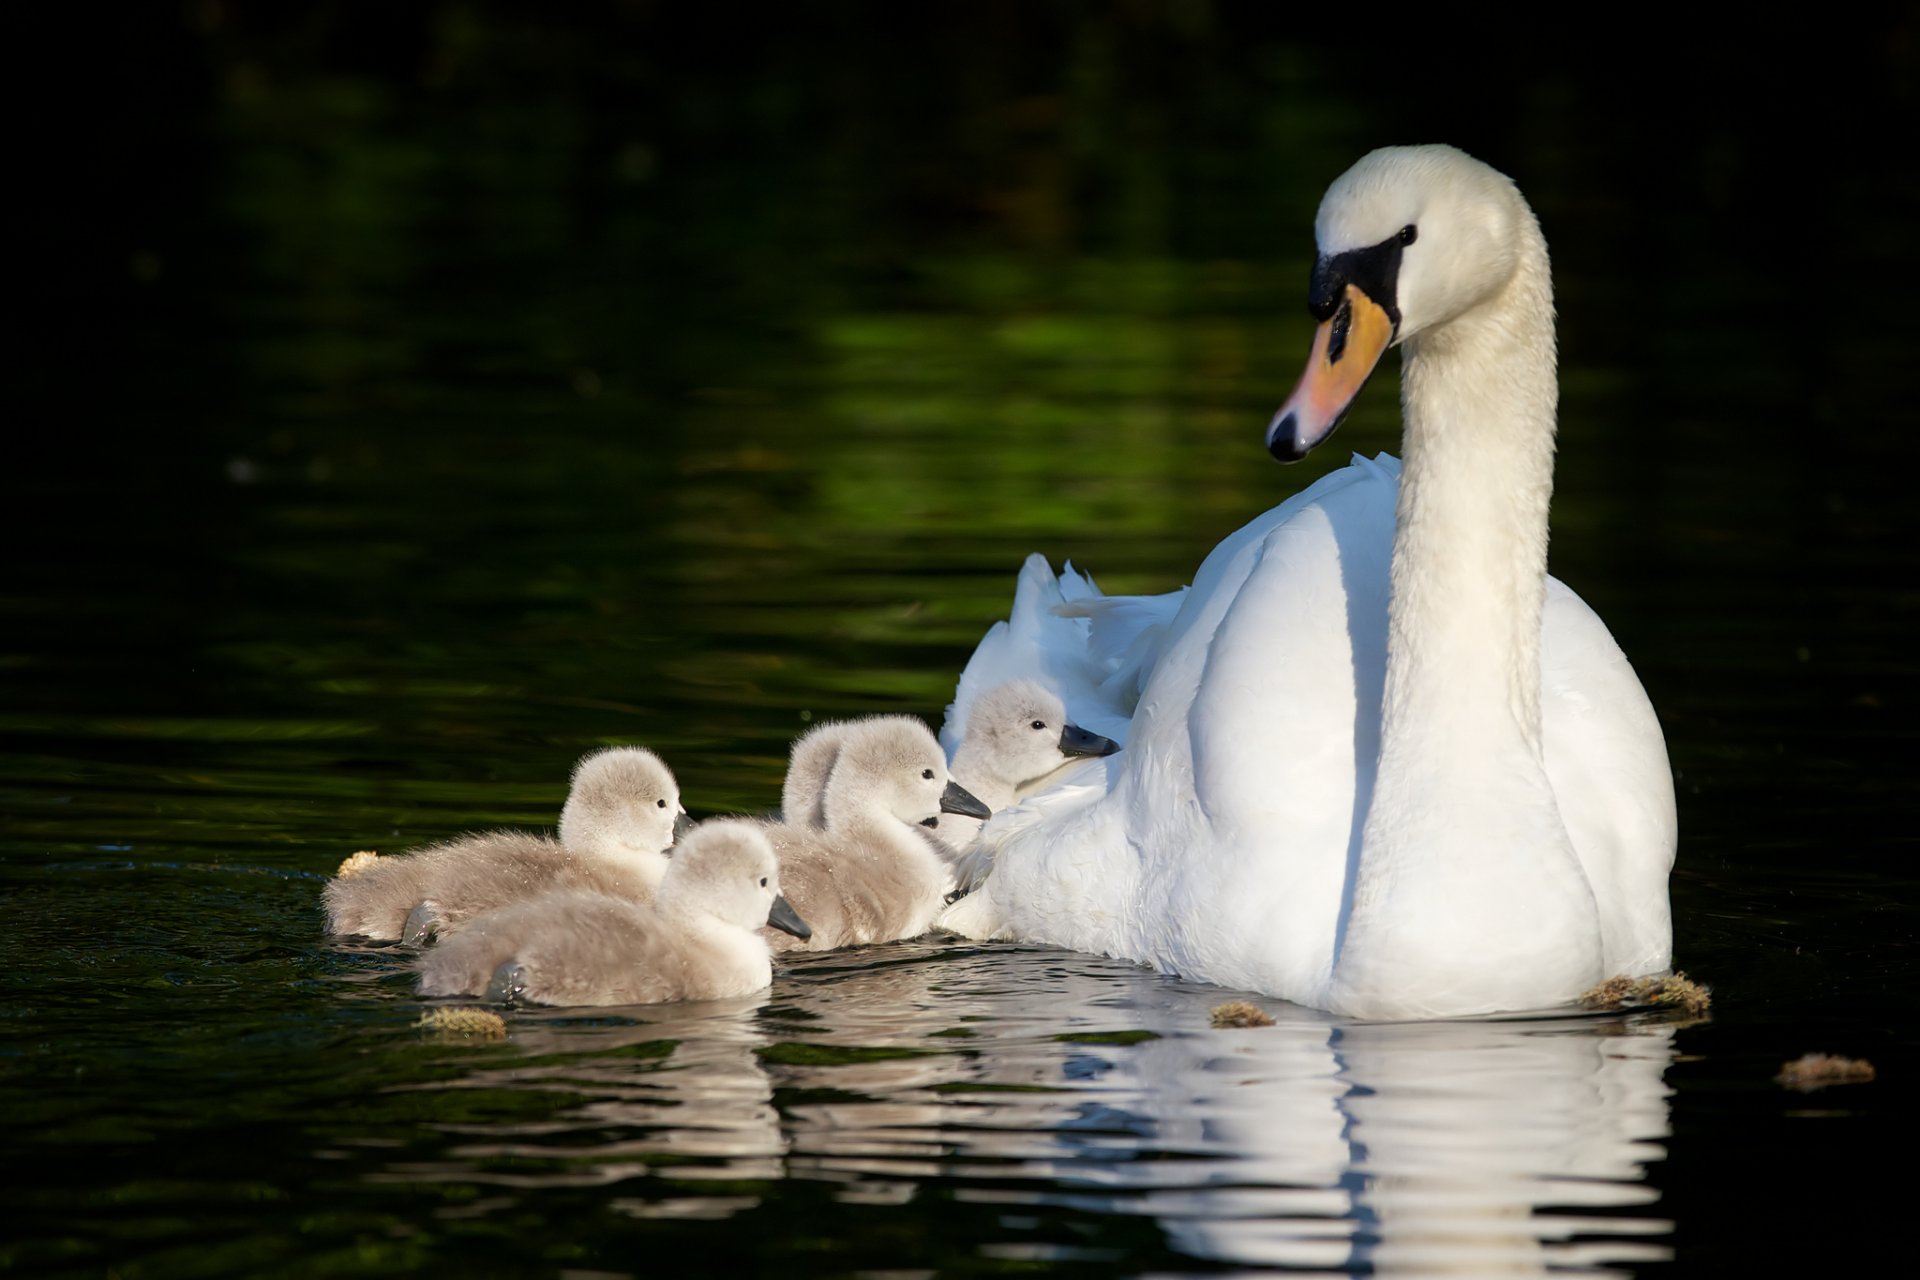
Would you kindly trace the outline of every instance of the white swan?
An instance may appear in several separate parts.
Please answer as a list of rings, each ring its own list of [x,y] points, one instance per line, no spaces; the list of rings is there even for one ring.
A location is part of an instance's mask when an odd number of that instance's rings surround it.
[[[1672,785],[1661,731],[1639,682],[1602,622],[1544,570],[1557,396],[1548,255],[1534,216],[1510,180],[1450,147],[1376,150],[1332,184],[1320,207],[1310,307],[1322,321],[1303,381],[1267,431],[1275,455],[1296,459],[1333,429],[1387,345],[1403,346],[1404,465],[1356,460],[1230,536],[1211,553],[1150,657],[1124,751],[1096,775],[1007,811],[981,833],[996,859],[986,884],[942,921],[971,936],[1015,937],[1147,961],[1167,970],[1364,1018],[1423,1018],[1553,1006],[1609,974],[1659,971],[1671,960],[1667,879],[1677,838]]]

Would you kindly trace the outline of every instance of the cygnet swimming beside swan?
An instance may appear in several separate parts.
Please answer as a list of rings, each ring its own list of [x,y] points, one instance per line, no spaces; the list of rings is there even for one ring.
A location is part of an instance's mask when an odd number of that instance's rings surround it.
[[[1108,755],[1121,749],[1117,742],[1069,723],[1063,701],[1036,679],[1010,680],[970,699],[966,728],[948,766],[951,778],[994,812],[1048,783],[1058,773],[1081,760]],[[795,742],[782,792],[782,814],[797,825],[821,826],[825,781],[849,732],[857,729],[862,721],[825,722]],[[964,892],[984,877],[990,863],[967,852],[984,819],[947,812],[928,830],[927,837],[954,868],[957,889]]]
[[[566,887],[602,892],[639,901],[648,900],[668,868],[667,851],[686,818],[676,781],[658,756],[642,747],[612,747],[586,755],[577,763],[556,839],[531,833],[503,831],[471,835],[399,856],[375,858],[343,870],[323,891],[329,934],[421,943],[456,929],[474,916],[551,889]]]
[[[788,898],[812,927],[812,937],[802,942],[770,937],[776,950],[822,950],[915,937],[930,930],[952,882],[945,862],[924,835],[924,825],[944,812],[983,819],[991,815],[986,806],[950,778],[944,753],[928,726],[909,716],[881,716],[836,726],[838,745],[819,797],[794,794],[787,805],[794,812],[820,812],[821,825],[788,820],[766,828],[781,860],[782,880]]]
[[[1062,699],[1036,680],[1024,679],[998,685],[975,699],[950,768],[953,777],[995,812],[1044,787],[1069,766],[1086,759],[1108,756],[1120,750],[1118,742],[1070,723]],[[971,890],[990,870],[991,857],[972,843],[983,823],[979,818],[944,816],[934,830],[954,869],[957,890]]]
[[[598,1006],[728,998],[758,991],[771,984],[771,959],[761,928],[770,925],[804,938],[808,927],[781,895],[778,860],[761,827],[746,820],[713,820],[693,829],[677,848],[650,905],[598,893],[570,890],[551,892],[479,917],[416,961],[419,993],[426,996],[485,996],[496,1001],[566,1006]]]

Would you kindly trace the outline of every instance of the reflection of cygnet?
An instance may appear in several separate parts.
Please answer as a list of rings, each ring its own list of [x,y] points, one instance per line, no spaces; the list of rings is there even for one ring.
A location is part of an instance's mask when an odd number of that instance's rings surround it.
[[[970,709],[964,734],[951,763],[952,776],[994,811],[1010,805],[1029,788],[1077,759],[1110,755],[1121,749],[1117,742],[1069,723],[1062,699],[1036,681],[1023,679],[1000,684],[979,697]],[[978,819],[959,816],[940,819],[936,831],[955,866],[959,889],[969,890],[992,869],[990,854],[968,848],[982,824]]]
[[[498,1001],[524,1000],[549,1005],[618,1005],[740,996],[771,984],[770,950],[759,930],[767,924],[805,938],[808,928],[781,897],[777,859],[761,828],[745,821],[714,821],[693,830],[679,846],[649,906],[602,894],[572,890],[549,893],[479,918],[417,961],[419,993],[430,996],[483,995]]]
[[[577,888],[643,901],[649,899],[668,867],[666,853],[685,815],[673,775],[655,754],[642,748],[614,747],[587,755],[576,766],[570,792],[560,818],[558,838],[507,831],[475,834],[397,857],[379,857],[344,869],[323,891],[330,934],[419,943],[454,930],[474,916],[553,889]]]
[[[839,743],[818,799],[797,793],[785,795],[788,820],[767,829],[780,856],[782,880],[789,898],[814,928],[807,951],[919,936],[930,928],[951,882],[948,868],[918,828],[944,812],[984,819],[991,814],[987,807],[950,778],[943,752],[927,726],[909,716],[886,716],[835,726]],[[822,825],[813,825],[793,816],[814,811],[817,805]],[[798,944],[770,937],[776,950],[790,950]]]

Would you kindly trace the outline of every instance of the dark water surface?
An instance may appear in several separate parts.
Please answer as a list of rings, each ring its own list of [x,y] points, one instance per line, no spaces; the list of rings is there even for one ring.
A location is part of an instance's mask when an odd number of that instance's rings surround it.
[[[608,8],[565,28],[454,4],[241,15],[202,5],[123,34],[122,93],[40,140],[59,199],[31,210],[17,389],[27,404],[0,597],[0,1139],[8,1206],[0,1269],[73,1274],[627,1274],[755,1268],[793,1274],[1574,1271],[1871,1272],[1906,1254],[1916,1048],[1915,772],[1920,543],[1912,498],[1913,170],[1911,27],[1703,60],[1599,44],[1567,68],[1468,75],[1408,52],[1355,63],[1295,37],[1275,6],[982,7],[932,15],[801,7],[773,29],[682,6]],[[1716,990],[1713,1014],[1363,1027],[1277,1004],[1274,1030],[1208,1030],[1222,991],[1063,951],[925,940],[795,963],[762,995],[725,1004],[513,1013],[504,1043],[423,1033],[399,953],[324,941],[317,892],[340,858],[489,825],[550,825],[572,760],[598,743],[645,742],[670,760],[697,817],[773,805],[788,743],[813,717],[899,709],[937,719],[973,641],[1005,609],[1026,552],[1074,559],[1113,591],[1171,589],[1221,536],[1356,451],[1395,447],[1394,381],[1385,373],[1332,447],[1290,471],[1265,460],[1259,433],[1305,355],[1312,212],[1327,181],[1373,144],[1450,139],[1517,176],[1556,250],[1564,394],[1552,565],[1608,619],[1661,711],[1681,792],[1675,955]],[[1801,1096],[1771,1083],[1781,1062],[1815,1049],[1871,1058],[1880,1080]]]

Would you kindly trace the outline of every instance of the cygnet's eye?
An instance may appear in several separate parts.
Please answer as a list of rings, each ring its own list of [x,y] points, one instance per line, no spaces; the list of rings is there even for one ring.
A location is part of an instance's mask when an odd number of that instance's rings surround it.
[[[1046,729],[1046,723],[1042,720],[1037,719],[1031,722],[1031,728],[1037,731]]]
[[[923,770],[922,777],[926,780],[931,780],[935,777],[934,772],[931,768]]]
[[[1399,231],[1397,238],[1401,246],[1410,245],[1416,241],[1418,233],[1416,225],[1408,224]]]
[[[767,887],[768,883],[768,877],[760,877],[759,883],[760,887]]]
[[[667,801],[663,798],[659,798],[656,803],[658,808],[667,808]]]

